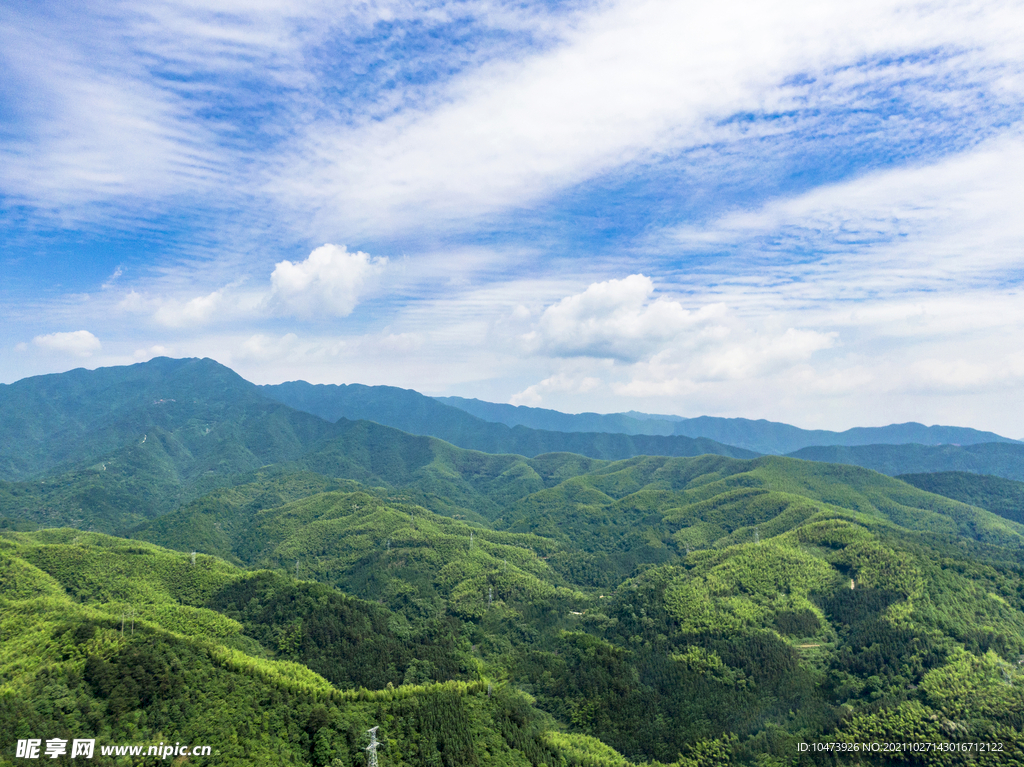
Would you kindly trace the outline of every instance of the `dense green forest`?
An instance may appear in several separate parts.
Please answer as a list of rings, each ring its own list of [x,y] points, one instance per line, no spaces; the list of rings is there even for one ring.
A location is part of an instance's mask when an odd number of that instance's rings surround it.
[[[1021,582],[1022,527],[995,515],[866,470],[773,458],[745,461],[709,456],[695,459],[647,458],[599,465],[508,504],[508,512],[488,527],[434,514],[383,488],[340,488],[273,507],[254,506],[250,500],[294,479],[278,476],[217,493],[136,531],[136,535],[184,549],[231,518],[243,522],[220,538],[219,555],[249,566],[283,569],[379,602],[414,625],[442,614],[467,638],[482,674],[510,680],[571,731],[597,737],[631,760],[672,762],[699,742],[740,763],[755,763],[766,754],[793,764],[801,740],[850,740],[867,731],[915,739],[914,728],[942,718],[948,707],[931,693],[940,678],[954,687],[983,670],[992,685],[971,692],[957,705],[1000,712],[970,725],[1013,741],[1024,724],[1018,661],[1024,654],[1024,586]]]
[[[900,479],[921,489],[988,510],[1019,523],[1024,523],[1024,483],[995,476],[982,475],[966,472],[937,472],[933,473],[899,475]]]
[[[379,726],[380,765],[584,767],[755,765],[1024,765],[1024,534],[1021,483],[975,474],[918,474],[899,479],[864,468],[779,457],[639,456],[613,462],[570,453],[524,456],[477,452],[366,421],[325,421],[267,400],[246,383],[202,361],[132,370],[126,384],[110,371],[18,391],[22,420],[10,427],[7,479],[0,491],[0,764],[14,764],[17,739],[95,737],[102,744],[201,743],[215,749],[201,764],[366,765],[367,730]],[[933,750],[877,753],[843,750],[867,743],[934,743]],[[96,755],[99,764],[156,764],[158,760]],[[196,370],[216,372],[209,393],[197,386]],[[973,743],[1001,744],[1000,751],[967,751]],[[800,744],[833,744],[830,751],[800,751]],[[64,454],[45,451],[64,439]],[[106,416],[95,403],[111,398]]]

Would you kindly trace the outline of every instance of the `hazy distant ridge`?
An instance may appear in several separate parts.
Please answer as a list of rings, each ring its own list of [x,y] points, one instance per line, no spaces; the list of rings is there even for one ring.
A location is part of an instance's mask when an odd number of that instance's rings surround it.
[[[553,410],[488,402],[477,399],[469,399],[458,397],[435,397],[437,401],[460,409],[486,421],[504,424],[511,427],[520,425],[529,428],[569,432],[613,432],[626,434],[673,435],[675,425],[670,417],[628,413],[602,414],[588,412],[576,414],[569,414]]]
[[[967,472],[994,476],[1024,482],[1024,444],[1013,442],[994,442],[967,446],[945,445],[938,446],[910,445],[823,446],[810,447],[791,453],[789,457],[821,462],[850,464],[865,467],[891,476],[939,472]]]
[[[490,422],[411,390],[387,386],[368,386],[359,384],[313,385],[301,380],[275,385],[266,385],[258,388],[268,397],[297,410],[301,410],[332,422],[342,418],[353,420],[369,420],[408,432],[439,438],[463,448],[490,453],[511,453],[529,457],[552,452],[570,452],[601,459],[616,460],[641,455],[689,456],[712,454],[741,458],[755,457],[756,452],[703,438],[693,438],[682,435],[660,435],[599,431],[564,431],[537,429]]]
[[[877,427],[857,427],[841,432],[825,430],[807,430],[787,424],[763,420],[703,416],[694,418],[639,413],[634,411],[604,415],[595,413],[567,414],[552,410],[495,403],[457,397],[439,397],[438,401],[461,409],[480,418],[510,426],[522,425],[530,428],[564,431],[604,431],[637,434],[671,435],[710,439],[763,454],[784,454],[812,446],[854,446],[884,444],[965,445],[999,442],[1022,444],[997,434],[965,427],[945,426],[927,426],[914,422]]]

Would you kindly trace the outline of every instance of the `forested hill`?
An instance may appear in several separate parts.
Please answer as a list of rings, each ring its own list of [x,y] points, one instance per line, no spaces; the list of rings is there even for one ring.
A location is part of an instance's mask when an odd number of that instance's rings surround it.
[[[1024,523],[1024,483],[999,477],[974,474],[966,472],[938,472],[934,473],[911,474],[899,475],[899,479],[920,489],[954,499],[987,510],[1019,523]]]
[[[789,454],[804,447],[820,445],[833,446],[861,446],[879,444],[904,445],[918,444],[931,446],[946,445],[969,445],[1000,442],[1016,445],[1024,444],[997,434],[964,427],[934,425],[928,426],[913,422],[876,427],[857,427],[841,432],[822,430],[805,430],[785,424],[766,421],[734,418],[718,418],[704,416],[677,422],[674,433],[693,437],[701,436],[734,444],[766,454]]]
[[[697,458],[639,458],[578,468],[576,475],[558,478],[565,465],[519,464],[480,464],[471,480],[504,500],[505,513],[490,526],[439,516],[398,494],[349,485],[295,499],[288,477],[268,477],[205,497],[136,531],[135,535],[184,550],[214,540],[217,554],[249,566],[272,567],[349,592],[393,611],[397,630],[423,631],[442,615],[486,674],[507,678],[575,734],[597,737],[636,762],[656,760],[682,767],[823,763],[797,751],[798,742],[866,740],[949,743],[984,738],[1006,744],[1004,754],[1019,760],[1024,726],[1024,677],[1017,662],[1024,650],[1024,589],[1021,585],[1024,527],[865,469],[769,457],[746,461],[705,455]],[[256,591],[239,591],[230,615],[244,625],[272,619],[285,603]],[[628,767],[627,761],[590,743],[588,757],[565,762],[580,767]],[[538,470],[539,489],[530,491],[527,468]],[[417,666],[412,674],[437,674],[434,662]],[[525,482],[500,488],[510,470]],[[928,764],[963,764],[940,754]]]
[[[907,474],[942,472],[969,472],[982,475],[991,475],[1017,481],[1024,481],[1024,443],[986,443],[974,445],[947,445],[937,446],[915,445],[871,445],[850,447],[834,446],[810,447],[791,453],[790,457],[822,462],[858,465],[892,476]]]
[[[881,444],[966,445],[993,442],[1015,442],[998,434],[963,427],[941,426],[927,426],[917,423],[894,424],[881,427],[857,427],[842,432],[802,429],[788,424],[761,420],[704,416],[687,418],[631,412],[602,415],[594,413],[568,414],[546,409],[494,403],[458,397],[437,397],[438,401],[460,409],[485,420],[513,426],[520,425],[532,428],[565,431],[597,431],[639,434],[679,435],[695,438],[706,438],[765,454],[785,454],[810,446],[834,445],[849,446]]]
[[[0,518],[50,525],[74,525],[111,533],[166,512],[214,488],[235,482],[234,477],[270,464],[293,462],[313,466],[331,465],[331,476],[402,486],[417,469],[417,460],[448,448],[429,445],[430,440],[376,425],[364,428],[349,420],[335,423],[268,398],[261,389],[210,359],[156,359],[136,365],[31,378],[0,388]],[[535,455],[559,450],[603,458],[623,458],[643,453],[752,455],[746,451],[703,440],[605,434],[561,434],[509,428],[484,422],[410,391],[412,399],[472,421],[466,442],[480,442],[492,452]],[[467,501],[450,483],[441,482],[446,490],[434,507]],[[429,412],[413,426],[437,423]],[[383,459],[404,456],[396,464]]]
[[[331,426],[319,419],[263,398],[258,388],[214,360],[157,358],[143,364],[92,370],[77,369],[64,373],[23,379],[0,388],[0,480],[19,480],[70,467],[88,465],[130,445],[160,443],[170,462],[190,464],[193,472],[242,467],[249,468],[294,457],[307,445],[330,432]]]
[[[17,738],[97,738],[98,743],[192,742],[212,745],[215,758],[193,764],[365,767],[368,728],[378,726],[388,767],[850,767],[867,763],[860,753],[801,753],[799,743],[935,743],[936,752],[878,756],[873,764],[1024,765],[1024,526],[1013,521],[1020,485],[967,475],[894,478],[863,467],[774,456],[636,456],[615,462],[564,451],[528,456],[470,450],[368,420],[326,419],[287,406],[210,360],[155,360],[144,365],[31,379],[0,389],[3,434],[0,537],[0,764],[12,763]],[[635,447],[642,435],[560,434],[565,443]],[[956,449],[1006,462],[1023,446],[996,443]],[[397,389],[426,422],[443,405]],[[518,439],[547,440],[543,433],[491,423]],[[967,753],[968,743],[1001,743],[999,754]],[[116,539],[87,529],[121,532]]]
[[[571,452],[594,458],[616,460],[642,455],[694,456],[704,454],[715,454],[741,458],[755,457],[756,452],[703,438],[626,433],[540,430],[489,422],[414,391],[387,386],[343,385],[313,385],[299,380],[282,384],[258,387],[264,394],[290,407],[308,412],[330,421],[345,418],[351,420],[370,420],[412,433],[436,437],[463,448],[491,453],[512,453],[529,457],[552,452]]]
[[[340,420],[334,424],[263,399],[235,415],[229,408],[221,414],[222,420],[166,417],[159,429],[150,424],[145,435],[128,430],[127,444],[104,455],[89,454],[87,461],[46,473],[39,478],[17,482],[0,482],[0,518],[8,525],[26,522],[47,526],[69,525],[104,532],[116,532],[166,513],[212,489],[242,482],[257,469],[278,472],[304,468],[333,479],[352,479],[372,485],[405,490],[431,510],[481,520],[497,516],[507,500],[543,487],[549,479],[571,477],[604,462],[573,453],[554,453],[531,459],[512,454],[491,454],[465,450],[435,438],[410,434],[369,421]],[[144,408],[164,408],[164,404],[148,404]],[[162,411],[172,416],[180,410]]]
[[[595,751],[623,759],[592,737],[563,735],[558,724],[530,705],[530,699],[512,687],[482,676],[478,661],[442,617],[411,622],[380,605],[355,599],[327,585],[296,581],[284,573],[248,572],[205,555],[195,557],[142,543],[66,529],[27,534],[0,533],[0,764],[12,765],[18,738],[96,738],[95,752],[89,762],[105,767],[130,763],[127,757],[102,756],[101,747],[117,744],[181,743],[211,746],[211,756],[175,759],[174,764],[213,764],[234,767],[287,764],[314,767],[363,767],[368,728],[378,725],[390,764],[411,767],[584,765],[573,756]],[[66,754],[47,763],[66,765],[77,763]],[[159,764],[152,757],[137,764]]]

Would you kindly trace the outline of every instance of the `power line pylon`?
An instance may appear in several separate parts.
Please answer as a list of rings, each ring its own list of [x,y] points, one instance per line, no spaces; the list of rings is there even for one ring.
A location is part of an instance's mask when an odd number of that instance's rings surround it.
[[[377,731],[380,726],[375,726],[367,731],[370,738],[370,743],[366,748],[369,754],[368,759],[368,767],[378,767],[377,750],[381,744],[377,739]]]

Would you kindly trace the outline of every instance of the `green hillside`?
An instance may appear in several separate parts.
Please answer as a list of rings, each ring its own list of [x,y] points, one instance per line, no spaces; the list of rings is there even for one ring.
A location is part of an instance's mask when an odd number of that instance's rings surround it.
[[[903,445],[873,445],[854,447],[808,447],[790,454],[791,457],[807,460],[858,465],[892,476],[911,474],[947,472],[966,472],[991,475],[1017,481],[1024,481],[1024,443],[985,443],[973,445],[953,445],[929,446],[917,444]]]
[[[109,454],[96,464],[30,481],[0,483],[0,515],[11,523],[19,520],[44,525],[72,525],[104,532],[119,532],[185,504],[214,488],[248,483],[254,471],[291,471],[305,469],[326,477],[355,480],[365,484],[401,489],[428,509],[481,521],[498,516],[509,502],[563,478],[573,476],[603,462],[567,452],[530,458],[511,454],[497,455],[461,449],[435,438],[413,435],[368,421],[340,421],[334,425],[319,420],[304,441],[277,455],[284,463],[262,459],[240,450],[240,441],[224,438],[212,456],[216,463],[198,463],[193,452],[176,450],[176,436],[158,432],[143,442]],[[303,419],[313,417],[270,403],[269,407]],[[224,430],[243,429],[250,421],[223,424]],[[262,429],[263,419],[254,419],[253,428]]]
[[[335,424],[266,398],[261,390],[212,360],[174,360],[159,358],[143,364],[26,379],[0,389],[0,528],[20,525],[71,526],[113,533],[157,517],[216,488],[247,482],[250,473],[276,463],[309,468],[327,476],[398,487],[418,483],[423,503],[432,509],[471,515],[497,516],[501,484],[517,483],[517,472],[532,475],[516,454],[538,455],[554,449],[598,456],[622,457],[645,452],[692,455],[709,452],[744,456],[747,452],[707,441],[607,434],[565,434],[519,430],[486,423],[410,391],[416,407],[429,406],[412,425],[439,424],[433,409],[442,408],[473,423],[458,427],[456,437],[506,455],[482,459],[425,437],[417,437],[370,423],[343,420]],[[366,402],[377,403],[368,416],[396,401],[375,393]],[[484,468],[489,487],[481,488],[476,463],[503,467],[497,472]],[[501,432],[478,440],[478,427]],[[406,408],[397,420],[408,421]]]
[[[936,472],[938,473],[900,475],[898,478],[923,490],[957,500],[992,512],[1018,523],[1024,523],[1024,483],[999,477],[981,475],[964,472]]]
[[[159,358],[143,364],[31,378],[0,388],[0,517],[30,521],[44,525],[72,525],[110,532],[169,511],[180,503],[231,481],[233,476],[268,464],[297,459],[314,443],[333,432],[333,425],[263,398],[255,387],[213,360],[174,360]]]
[[[864,469],[769,457],[746,462],[711,455],[693,459],[641,458],[612,463],[515,502],[495,525],[501,529],[546,535],[572,546],[572,562],[558,565],[590,585],[608,586],[627,576],[636,566],[668,562],[688,551],[748,542],[785,533],[823,510],[840,509],[864,524],[894,525],[906,530],[970,538],[1018,548],[1021,528],[997,516],[908,486],[904,483]]]
[[[16,764],[13,745],[18,738],[96,738],[95,764],[158,764],[160,760],[100,755],[102,745],[184,743],[212,746],[212,756],[192,759],[199,764],[348,766],[365,764],[366,730],[379,725],[388,765],[487,765],[622,764],[622,759],[600,742],[550,731],[553,723],[510,685],[480,680],[474,664],[462,664],[463,650],[412,629],[385,608],[348,597],[333,589],[268,572],[250,574],[207,556],[192,557],[145,544],[71,530],[0,536],[0,764]],[[602,753],[602,761],[584,761],[591,752]],[[72,764],[66,754],[49,763]]]
[[[1012,518],[1020,483],[968,474],[893,477],[858,466],[774,456],[638,456],[612,461],[565,452],[527,456],[469,450],[366,420],[329,422],[276,403],[214,362],[164,361],[16,389],[25,413],[8,425],[10,469],[0,495],[0,764],[15,764],[14,741],[30,737],[97,737],[101,743],[207,743],[219,752],[199,764],[366,765],[366,730],[377,725],[386,744],[381,766],[650,767],[1024,764],[1024,527]],[[800,752],[799,743],[865,743],[941,743],[941,750],[864,756],[861,752]],[[1017,445],[957,448],[910,446],[886,455],[957,456],[1012,463]],[[158,760],[99,755],[98,764],[156,764]],[[117,401],[107,415],[87,405],[106,390]],[[964,751],[978,742],[1003,744],[1000,752]],[[119,539],[86,528],[121,532]]]
[[[284,408],[260,395],[258,389],[229,369],[209,359],[176,360],[159,358],[137,365],[70,372],[25,379],[0,388],[0,478],[19,481],[47,472],[93,464],[122,449],[156,440],[176,470],[185,462],[192,473],[240,469],[288,459],[310,440],[324,434],[330,427],[313,417]]]
[[[222,553],[248,565],[286,570],[386,605],[413,628],[432,620],[466,639],[478,668],[491,677],[507,678],[573,732],[598,738],[632,760],[671,762],[699,747],[740,764],[762,763],[765,754],[794,765],[799,741],[877,737],[954,741],[982,735],[1015,744],[1024,730],[1024,680],[1016,664],[1024,651],[1024,528],[993,514],[864,469],[773,458],[744,461],[709,455],[695,459],[645,458],[593,465],[569,478],[548,477],[546,486],[507,503],[508,511],[490,527],[436,515],[391,490],[343,487],[270,507],[237,512],[262,492],[258,484],[216,494],[141,529],[135,534],[186,548],[201,539],[173,539],[189,529],[200,535],[230,518],[244,520],[222,540]]]

